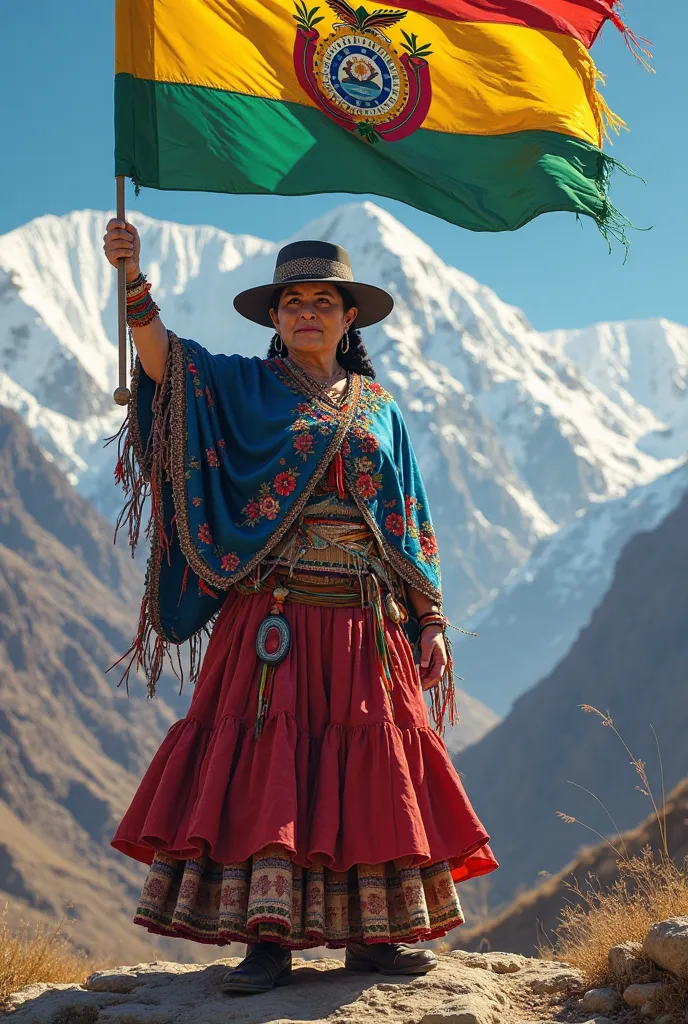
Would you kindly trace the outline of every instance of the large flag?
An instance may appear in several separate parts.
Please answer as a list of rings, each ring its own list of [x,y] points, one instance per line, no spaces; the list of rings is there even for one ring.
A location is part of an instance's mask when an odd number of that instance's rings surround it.
[[[614,162],[601,150],[607,124],[617,128],[622,122],[609,112],[597,88],[600,77],[588,51],[607,19],[623,29],[612,0],[410,0],[390,6],[335,0],[117,0],[116,93],[116,171],[140,185],[163,189],[295,195],[330,192],[371,193],[396,199],[472,230],[514,230],[545,211],[567,211],[592,216],[605,233],[623,232],[623,221],[608,199],[609,171]]]

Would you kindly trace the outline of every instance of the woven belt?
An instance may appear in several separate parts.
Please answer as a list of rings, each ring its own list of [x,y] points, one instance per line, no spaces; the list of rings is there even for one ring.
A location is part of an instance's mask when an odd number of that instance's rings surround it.
[[[287,602],[316,606],[349,607],[366,607],[370,605],[372,596],[370,577],[366,576],[360,581],[356,578],[327,583],[282,577],[278,573],[273,573],[263,581],[258,588],[242,581],[234,585],[235,589],[242,594],[272,593],[276,586],[284,586],[288,591]]]

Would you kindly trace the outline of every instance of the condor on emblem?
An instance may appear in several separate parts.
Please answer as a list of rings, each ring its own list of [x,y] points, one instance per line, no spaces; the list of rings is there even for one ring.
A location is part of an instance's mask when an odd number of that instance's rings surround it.
[[[430,106],[432,91],[427,57],[431,56],[430,44],[418,44],[417,36],[400,30],[404,39],[398,50],[384,32],[407,17],[408,12],[379,9],[369,12],[362,6],[355,10],[346,0],[325,0],[336,17],[329,34],[323,37],[315,26],[325,20],[320,7],[308,8],[305,0],[296,0],[295,20],[298,28],[294,51],[295,69],[300,85],[328,116],[350,132],[356,132],[369,142],[397,141],[408,136],[423,124]]]

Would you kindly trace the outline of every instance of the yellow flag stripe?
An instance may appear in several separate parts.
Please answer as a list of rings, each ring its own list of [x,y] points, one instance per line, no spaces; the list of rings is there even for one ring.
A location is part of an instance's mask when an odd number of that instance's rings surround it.
[[[409,12],[401,24],[384,30],[396,48],[401,50],[402,30],[417,35],[419,44],[429,44],[433,53],[428,57],[433,93],[431,106],[423,127],[442,132],[490,136],[529,130],[555,131],[599,145],[601,141],[601,101],[596,89],[594,64],[584,45],[572,37],[511,24],[458,22]],[[315,106],[296,79],[292,55],[297,28],[292,0],[149,0],[118,0],[116,70],[142,79],[220,89],[239,94]],[[324,19],[316,28],[325,36],[338,17],[322,2],[307,0],[308,7],[317,6]]]

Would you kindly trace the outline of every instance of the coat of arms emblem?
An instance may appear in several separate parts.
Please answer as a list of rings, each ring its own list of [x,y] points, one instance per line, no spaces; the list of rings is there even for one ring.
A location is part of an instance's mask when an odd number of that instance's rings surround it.
[[[316,26],[326,19],[318,6],[309,9],[305,0],[296,0],[294,18],[298,26],[294,50],[295,69],[300,85],[328,116],[349,131],[356,132],[370,143],[401,140],[419,128],[427,116],[432,96],[428,58],[431,54],[430,44],[419,44],[417,36],[401,30],[403,41],[396,46],[384,33],[405,19],[408,12],[380,8],[370,12],[361,6],[355,9],[345,0],[325,0],[336,17],[329,34],[322,36]]]

